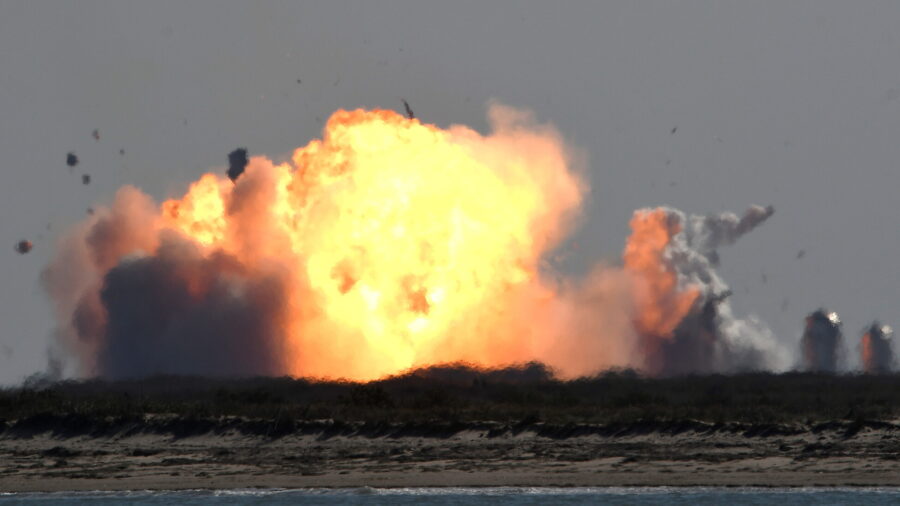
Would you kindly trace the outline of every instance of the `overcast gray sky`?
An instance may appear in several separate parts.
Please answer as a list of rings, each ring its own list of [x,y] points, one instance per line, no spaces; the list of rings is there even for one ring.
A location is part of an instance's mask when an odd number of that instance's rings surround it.
[[[58,236],[96,202],[108,202],[121,184],[132,183],[159,199],[178,194],[207,168],[224,166],[228,151],[238,146],[278,159],[319,135],[323,120],[336,108],[401,108],[404,97],[422,120],[443,126],[460,122],[484,131],[485,102],[491,99],[534,110],[540,120],[555,123],[569,142],[589,152],[593,193],[579,238],[583,258],[617,257],[623,245],[631,212],[639,206],[671,205],[692,213],[743,211],[750,203],[773,204],[777,213],[768,223],[722,254],[722,273],[733,288],[736,313],[761,316],[784,342],[796,342],[805,313],[823,304],[839,312],[852,341],[871,318],[900,324],[897,258],[900,247],[900,167],[900,2],[790,1],[410,2],[165,2],[111,1],[47,2],[0,0],[0,245],[0,384],[9,384],[43,368],[54,322],[39,280]],[[20,257],[12,248],[19,238],[32,239],[35,250]],[[71,175],[64,162],[67,151],[74,150],[82,162]],[[79,183],[82,171],[94,176],[90,186]]]

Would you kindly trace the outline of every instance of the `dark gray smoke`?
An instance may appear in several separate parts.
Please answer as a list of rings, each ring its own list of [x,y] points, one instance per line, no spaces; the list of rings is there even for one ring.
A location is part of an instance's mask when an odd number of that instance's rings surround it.
[[[649,346],[648,369],[662,375],[695,373],[730,372],[769,369],[779,370],[787,367],[786,355],[767,326],[755,317],[741,319],[734,316],[728,299],[732,292],[715,269],[719,261],[718,248],[732,244],[769,218],[774,212],[773,206],[752,206],[740,217],[731,212],[714,215],[686,215],[677,209],[665,208],[670,220],[680,225],[681,231],[672,237],[666,251],[669,267],[677,274],[680,286],[690,286],[699,290],[699,296],[692,310],[676,329],[672,338],[660,339],[656,346]]]
[[[871,325],[863,335],[861,341],[861,350],[863,370],[869,374],[883,374],[888,373],[892,370],[894,363],[894,357],[891,344],[893,333],[892,329],[888,326],[875,321]]]
[[[281,370],[278,346],[284,291],[277,277],[249,276],[239,263],[221,253],[204,258],[191,243],[170,237],[153,256],[131,259],[113,268],[105,277],[100,299],[106,318],[97,365],[104,376],[115,378],[168,374],[234,375],[275,374]]]
[[[276,265],[259,265],[242,261],[218,250],[202,250],[200,245],[170,229],[159,230],[156,225],[158,207],[144,194],[128,186],[120,191],[111,209],[101,208],[63,241],[59,255],[44,274],[44,284],[56,302],[60,320],[60,343],[79,356],[82,375],[112,378],[140,377],[158,374],[196,374],[218,376],[283,375],[290,371],[283,352],[287,289],[284,282],[291,278]],[[267,201],[265,192],[236,192],[231,204],[236,222],[259,211],[258,201]],[[239,183],[251,187],[266,175],[247,173]]]
[[[841,322],[836,312],[828,312],[824,309],[819,309],[807,316],[805,329],[801,342],[802,353],[804,361],[804,369],[813,372],[827,372],[832,373],[837,371],[840,358],[840,348],[842,344],[842,337]]]

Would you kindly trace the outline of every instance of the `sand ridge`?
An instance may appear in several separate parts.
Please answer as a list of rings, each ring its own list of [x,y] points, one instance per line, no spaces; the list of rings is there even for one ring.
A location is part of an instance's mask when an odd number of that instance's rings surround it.
[[[594,425],[504,424],[494,422],[433,425],[342,423],[327,420],[279,429],[270,421],[226,420],[191,422],[158,415],[152,424],[112,424],[103,430],[64,431],[50,426],[28,428],[14,424],[0,436],[0,492],[35,491],[274,487],[541,486],[700,486],[900,486],[900,422],[834,422],[811,425],[751,425],[692,422]]]

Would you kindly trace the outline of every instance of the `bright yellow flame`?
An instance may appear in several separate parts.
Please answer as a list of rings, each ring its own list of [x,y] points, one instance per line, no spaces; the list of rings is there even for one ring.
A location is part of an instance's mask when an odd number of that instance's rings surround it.
[[[294,152],[291,163],[275,166],[263,159],[254,159],[235,185],[223,177],[206,173],[182,199],[163,203],[163,224],[190,237],[210,251],[219,250],[258,266],[276,264],[286,268],[294,290],[284,331],[291,373],[366,380],[428,364],[441,355],[444,361],[465,360],[482,365],[502,365],[527,355],[526,345],[499,322],[509,322],[497,302],[524,285],[539,285],[537,266],[542,254],[562,236],[566,214],[578,207],[583,189],[568,168],[560,140],[549,131],[536,132],[517,126],[515,118],[489,138],[459,126],[446,131],[387,111],[337,111],[327,123],[324,137]],[[269,188],[265,202],[251,205],[242,202],[244,186]]]
[[[227,191],[223,186],[224,182],[212,174],[205,174],[200,180],[192,184],[188,193],[181,201],[168,201],[163,204],[163,215],[169,225],[177,228],[203,245],[207,246],[219,243],[223,240],[226,228],[225,209],[223,193]]]

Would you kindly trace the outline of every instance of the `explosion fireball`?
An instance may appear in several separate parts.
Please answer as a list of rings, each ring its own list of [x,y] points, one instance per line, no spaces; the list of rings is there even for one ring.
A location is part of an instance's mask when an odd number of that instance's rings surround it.
[[[731,361],[735,328],[746,328],[731,317],[721,293],[726,289],[712,270],[718,245],[730,243],[768,217],[772,209],[751,208],[749,222],[729,213],[716,217],[690,217],[666,208],[636,212],[622,268],[600,264],[584,281],[560,281],[546,274],[545,258],[569,233],[588,188],[573,166],[572,152],[553,128],[535,123],[529,114],[496,105],[489,110],[492,132],[486,136],[460,125],[442,129],[386,110],[337,111],[328,121],[322,138],[296,150],[289,162],[277,164],[263,157],[251,157],[244,173],[232,179],[213,174],[202,175],[183,197],[157,205],[133,186],[120,189],[111,208],[100,208],[66,237],[44,280],[57,306],[62,342],[77,353],[82,374],[122,377],[164,373],[227,375],[268,374],[370,380],[422,366],[454,362],[494,368],[533,360],[547,363],[561,378],[588,375],[610,367],[636,367],[658,375],[682,368],[668,366],[663,346],[677,350],[671,355],[712,370],[762,366],[759,361]],[[691,314],[700,315],[709,345],[698,356],[685,359],[676,353],[680,343],[695,340]],[[741,348],[767,353],[773,347],[764,331],[737,337]]]

